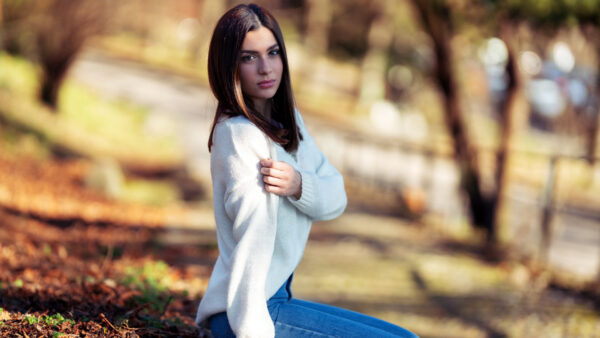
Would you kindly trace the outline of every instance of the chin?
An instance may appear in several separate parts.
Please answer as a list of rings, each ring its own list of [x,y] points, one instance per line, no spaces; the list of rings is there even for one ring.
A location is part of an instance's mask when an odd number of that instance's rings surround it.
[[[276,91],[271,91],[273,92],[267,92],[259,93],[261,94],[256,96],[256,97],[262,99],[270,99],[274,97],[276,93]]]

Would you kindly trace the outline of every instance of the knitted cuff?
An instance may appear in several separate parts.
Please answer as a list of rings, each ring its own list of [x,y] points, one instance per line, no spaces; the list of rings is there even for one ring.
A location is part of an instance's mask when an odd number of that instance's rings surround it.
[[[296,207],[301,211],[308,215],[312,215],[314,212],[314,202],[318,187],[317,186],[317,182],[318,178],[315,174],[304,171],[301,171],[300,173],[302,177],[302,193],[300,199],[296,199],[292,196],[288,196],[288,200]]]

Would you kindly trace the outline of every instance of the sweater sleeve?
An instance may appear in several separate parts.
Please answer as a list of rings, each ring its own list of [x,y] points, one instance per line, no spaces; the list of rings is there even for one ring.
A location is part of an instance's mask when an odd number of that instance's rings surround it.
[[[270,194],[265,190],[260,171],[260,159],[270,157],[268,141],[262,132],[250,123],[241,123],[226,123],[216,133],[212,153],[216,154],[214,175],[218,177],[219,182],[225,186],[224,203],[226,213],[233,225],[233,237],[236,244],[231,259],[231,273],[227,296],[227,315],[231,326],[237,337],[274,337],[274,325],[267,309],[265,289],[268,271],[273,253],[276,230],[278,195]]]
[[[308,132],[298,111],[296,111],[296,118],[303,138],[303,142],[307,148],[305,153],[310,157],[310,163],[315,165],[308,168],[303,168],[299,170],[302,177],[302,193],[300,199],[297,199],[292,196],[288,196],[288,199],[294,206],[314,220],[328,220],[333,219],[341,215],[345,209],[347,204],[347,198],[344,186],[343,176],[339,172],[327,159],[317,146],[311,136]]]

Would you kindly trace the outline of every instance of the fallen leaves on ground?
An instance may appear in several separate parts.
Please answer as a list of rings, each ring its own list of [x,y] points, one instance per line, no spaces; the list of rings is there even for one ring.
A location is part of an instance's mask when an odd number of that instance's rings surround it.
[[[72,336],[98,336],[121,337],[150,336],[198,337],[206,334],[194,324],[196,308],[205,289],[212,265],[217,255],[213,232],[193,228],[186,224],[187,209],[176,206],[160,207],[114,201],[84,187],[82,182],[90,163],[84,160],[31,160],[0,155],[0,279],[0,336],[43,337]],[[210,241],[181,241],[184,237],[210,238]]]
[[[190,219],[189,210],[175,205],[171,206],[158,207],[136,203],[124,203],[112,200],[91,189],[86,189],[83,183],[85,174],[91,169],[91,161],[83,159],[47,160],[37,160],[12,156],[0,152],[0,207],[46,219],[69,222],[79,220],[89,223],[100,222],[115,224],[159,227],[169,223],[186,223]]]
[[[162,230],[111,225],[77,224],[62,227],[0,210],[0,264],[3,268],[0,273],[0,335],[51,336],[54,332],[79,335],[136,336],[178,336],[187,337],[198,336],[203,333],[194,324],[195,311],[210,272],[210,263],[203,263],[202,259],[214,260],[217,251],[211,247],[160,244],[160,237],[164,234]],[[187,256],[198,257],[198,263],[181,262],[180,258]],[[47,320],[58,314],[65,320]]]

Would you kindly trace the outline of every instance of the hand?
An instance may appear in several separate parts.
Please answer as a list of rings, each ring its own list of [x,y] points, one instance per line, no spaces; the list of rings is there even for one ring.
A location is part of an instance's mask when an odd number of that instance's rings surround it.
[[[300,199],[302,192],[302,175],[297,171],[288,163],[280,161],[274,161],[270,159],[262,159],[260,162],[261,166],[260,173],[263,174],[263,180],[265,183],[265,189],[270,192],[283,196],[293,196],[297,199]]]

